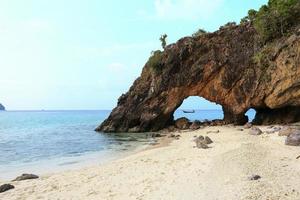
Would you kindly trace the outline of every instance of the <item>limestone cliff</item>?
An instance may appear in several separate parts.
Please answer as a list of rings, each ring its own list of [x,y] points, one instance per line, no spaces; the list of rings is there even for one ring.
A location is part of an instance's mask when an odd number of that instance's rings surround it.
[[[296,30],[287,36],[279,38],[266,45],[259,42],[257,32],[249,22],[243,25],[230,25],[215,32],[195,37],[187,37],[180,39],[177,43],[167,46],[163,52],[157,52],[156,58],[152,57],[144,67],[141,75],[133,84],[129,91],[119,98],[117,107],[112,111],[110,115],[96,130],[107,132],[134,132],[157,131],[173,123],[173,113],[188,96],[199,96],[223,106],[225,123],[245,124],[248,120],[245,114],[250,108],[256,109],[257,113],[254,122],[259,124],[282,123],[288,123],[300,120],[300,34]]]

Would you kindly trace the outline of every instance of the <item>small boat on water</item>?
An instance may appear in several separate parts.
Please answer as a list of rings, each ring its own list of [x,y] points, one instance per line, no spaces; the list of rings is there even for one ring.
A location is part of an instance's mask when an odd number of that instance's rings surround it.
[[[195,110],[183,110],[184,113],[195,113]]]

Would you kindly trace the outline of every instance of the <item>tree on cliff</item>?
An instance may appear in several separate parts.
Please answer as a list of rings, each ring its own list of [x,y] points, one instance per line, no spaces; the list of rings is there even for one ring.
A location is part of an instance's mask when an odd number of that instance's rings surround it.
[[[260,35],[263,41],[267,42],[278,37],[283,36],[289,32],[294,26],[294,25],[298,23],[300,19],[300,0],[269,0],[268,4],[261,7],[257,13],[255,10],[249,10],[248,16],[242,19],[241,23],[246,21],[250,21],[254,23],[254,26]]]
[[[257,12],[256,10],[252,9],[251,8],[248,12],[248,16],[247,16],[243,18],[242,18],[240,23],[242,24],[250,22],[252,23],[254,20],[256,16]]]
[[[167,34],[163,34],[163,36],[162,34],[160,38],[161,44],[163,49],[165,49],[167,42],[166,43]]]

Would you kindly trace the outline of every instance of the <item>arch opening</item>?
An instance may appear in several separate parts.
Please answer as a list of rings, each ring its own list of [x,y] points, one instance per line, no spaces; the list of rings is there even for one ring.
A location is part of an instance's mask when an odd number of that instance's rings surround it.
[[[248,121],[252,123],[256,115],[256,110],[252,108],[248,110],[245,114],[247,117],[248,115]]]
[[[210,120],[208,121],[215,120],[222,120],[224,117],[224,113],[221,105],[211,102],[201,97],[197,96],[190,96],[183,100],[183,101],[179,107],[177,108],[173,114],[174,120],[184,117],[188,119],[192,122],[196,120],[203,121]]]

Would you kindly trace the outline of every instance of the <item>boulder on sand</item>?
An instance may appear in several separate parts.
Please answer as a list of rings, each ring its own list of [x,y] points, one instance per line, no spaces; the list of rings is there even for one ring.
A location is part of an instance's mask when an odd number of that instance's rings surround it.
[[[202,142],[204,141],[196,141],[196,147],[198,148],[205,149],[210,148],[204,143]]]
[[[205,144],[210,144],[214,142],[207,136],[205,136],[204,141]]]
[[[178,119],[175,121],[175,126],[180,129],[184,130],[189,128],[190,124],[189,120],[187,118],[183,117]]]
[[[196,147],[199,148],[205,149],[210,148],[206,145],[213,143],[213,141],[207,136],[204,137],[200,135],[199,137],[198,137],[194,140],[196,144]]]
[[[11,189],[14,189],[14,186],[10,184],[4,184],[0,186],[0,193],[6,192],[7,191]]]
[[[272,134],[281,130],[281,127],[278,127],[272,126],[267,128],[270,129],[265,132],[268,134]]]
[[[295,130],[293,133],[288,136],[287,137],[285,141],[285,144],[291,146],[300,146],[300,132],[299,130]]]
[[[248,124],[247,122],[244,126],[244,129],[250,129],[252,126],[252,124],[248,122]]]
[[[196,130],[201,128],[201,122],[197,120],[195,120],[191,125],[189,128],[193,130]]]
[[[285,127],[280,130],[278,134],[278,136],[288,136],[295,132],[296,131],[298,131],[296,129],[288,126],[289,127]]]
[[[23,175],[19,176],[15,179],[12,181],[19,181],[31,179],[35,179],[39,178],[39,176],[32,174],[21,174]]]
[[[249,134],[252,135],[261,135],[262,133],[262,132],[259,128],[255,127],[253,127],[249,130]]]

